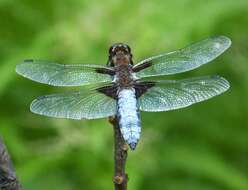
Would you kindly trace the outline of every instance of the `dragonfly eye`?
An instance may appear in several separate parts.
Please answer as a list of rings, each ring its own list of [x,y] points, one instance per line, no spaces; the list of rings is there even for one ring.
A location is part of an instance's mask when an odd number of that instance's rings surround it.
[[[131,53],[131,48],[127,45],[125,45],[125,48],[128,53]]]
[[[114,47],[112,45],[109,49],[109,54],[112,54]]]
[[[127,59],[130,59],[131,64],[133,64],[132,59],[131,48],[127,45],[123,43],[115,43],[117,44],[113,44],[109,49],[109,57],[107,65],[112,66],[114,66],[113,59],[117,54],[117,53],[121,53],[130,58]]]
[[[126,54],[130,54],[131,52],[131,48],[127,45],[123,43],[115,43],[117,44],[113,44],[109,49],[109,55],[115,55],[117,51],[122,51]]]

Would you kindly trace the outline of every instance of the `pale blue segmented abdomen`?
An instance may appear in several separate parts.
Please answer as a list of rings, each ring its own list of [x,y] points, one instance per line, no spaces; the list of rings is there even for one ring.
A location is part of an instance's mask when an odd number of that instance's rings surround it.
[[[135,93],[135,89],[133,88],[124,88],[119,90],[118,94],[117,109],[117,114],[119,122],[120,129],[123,137],[124,139],[129,145],[132,150],[134,150],[139,140],[141,131],[140,114],[138,108],[138,104]]]

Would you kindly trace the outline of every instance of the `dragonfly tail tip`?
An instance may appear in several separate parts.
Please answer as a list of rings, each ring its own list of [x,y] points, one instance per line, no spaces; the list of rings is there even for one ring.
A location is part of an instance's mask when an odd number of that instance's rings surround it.
[[[129,145],[131,149],[131,150],[135,150],[137,143],[133,142],[129,144]]]

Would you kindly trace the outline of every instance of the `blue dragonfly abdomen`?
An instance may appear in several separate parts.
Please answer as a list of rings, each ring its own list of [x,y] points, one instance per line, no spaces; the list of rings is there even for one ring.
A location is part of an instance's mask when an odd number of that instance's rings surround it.
[[[132,150],[134,150],[140,138],[141,129],[140,114],[138,108],[138,104],[135,93],[135,89],[130,87],[131,88],[124,88],[120,89],[118,93],[117,108],[117,114],[120,128],[122,135],[124,139],[129,145]]]

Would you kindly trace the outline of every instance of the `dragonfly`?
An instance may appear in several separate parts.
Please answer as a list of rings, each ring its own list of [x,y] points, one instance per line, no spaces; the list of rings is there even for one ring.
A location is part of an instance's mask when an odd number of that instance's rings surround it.
[[[37,60],[26,60],[16,66],[16,72],[21,75],[27,78],[37,82],[59,87],[84,86],[92,86],[89,88],[83,88],[77,91],[46,95],[37,98],[31,103],[30,110],[34,113],[57,118],[78,119],[95,119],[116,116],[120,129],[123,138],[132,150],[135,149],[140,138],[141,132],[141,123],[140,112],[157,112],[173,110],[186,107],[218,95],[224,92],[230,87],[229,83],[225,78],[216,75],[196,77],[176,80],[160,80],[155,78],[189,71],[195,69],[213,60],[230,47],[231,41],[228,37],[222,36],[216,36],[208,38],[172,52],[151,57],[134,64],[133,57],[130,47],[126,44],[120,43],[113,44],[109,49],[109,55],[107,65],[77,64],[61,64],[53,62]]]

